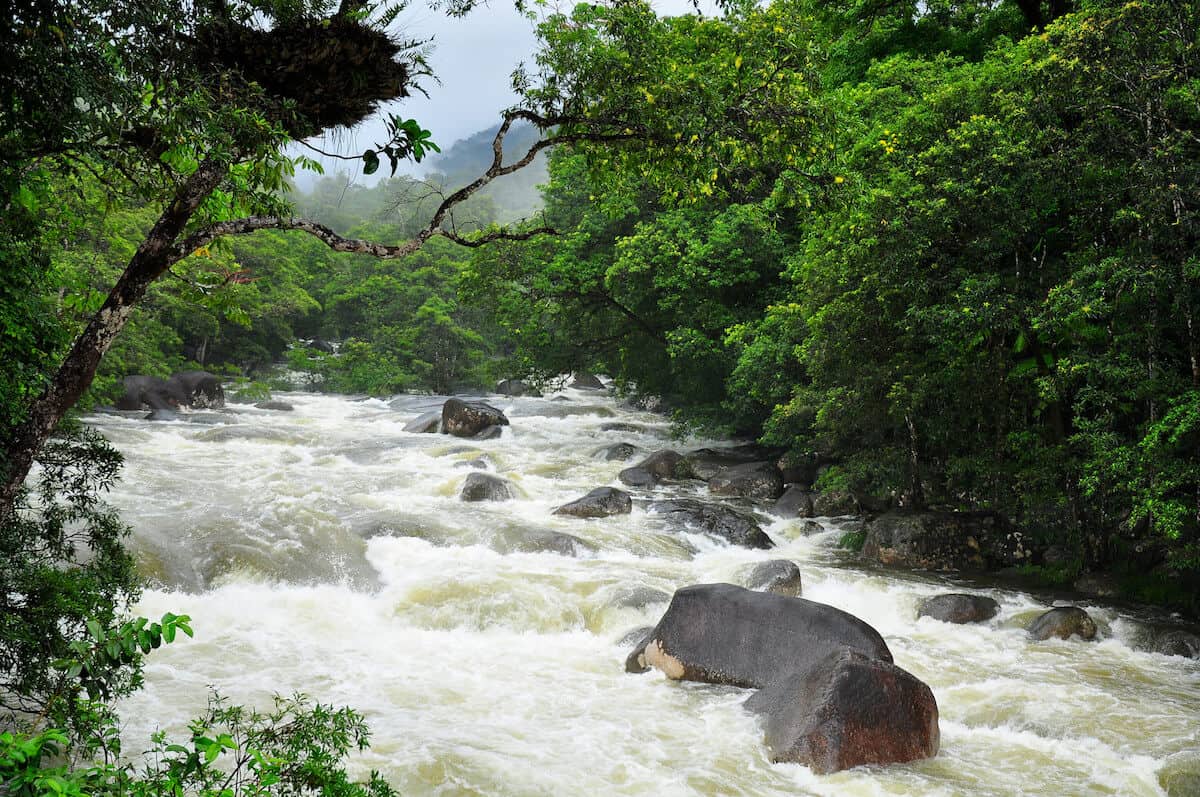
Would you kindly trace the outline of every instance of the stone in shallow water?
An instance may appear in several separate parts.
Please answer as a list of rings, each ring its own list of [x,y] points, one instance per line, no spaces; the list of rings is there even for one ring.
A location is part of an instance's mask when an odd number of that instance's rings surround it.
[[[595,518],[606,517],[619,514],[630,514],[632,507],[632,501],[629,494],[621,490],[610,487],[601,487],[593,490],[583,497],[562,506],[554,510],[554,514],[585,518]]]
[[[512,499],[515,495],[510,483],[504,479],[488,474],[474,472],[469,474],[464,482],[460,495],[461,500],[468,502],[493,501],[502,501]]]
[[[802,584],[801,573],[798,566],[790,560],[771,560],[759,564],[753,568],[747,579],[746,587],[751,590],[768,592],[793,597],[800,597],[802,593]]]
[[[509,425],[509,420],[500,410],[482,401],[466,401],[451,397],[443,405],[441,417],[441,429],[443,433],[461,437],[477,437],[490,428]]]
[[[928,617],[945,622],[959,624],[982,622],[989,620],[999,612],[999,605],[994,599],[984,596],[954,593],[934,596],[924,601],[919,608],[918,617]]]
[[[708,481],[709,490],[714,494],[767,499],[777,499],[784,491],[784,483],[782,477],[773,462],[751,462],[722,469]]]
[[[672,523],[725,541],[731,544],[760,549],[774,548],[774,543],[752,518],[723,505],[703,503],[692,499],[674,499],[653,502],[648,507],[650,512],[664,515]]]
[[[1066,640],[1075,634],[1084,640],[1093,640],[1098,630],[1095,623],[1084,609],[1076,607],[1057,607],[1046,612],[1034,620],[1027,629],[1029,636],[1040,641],[1054,637]]]

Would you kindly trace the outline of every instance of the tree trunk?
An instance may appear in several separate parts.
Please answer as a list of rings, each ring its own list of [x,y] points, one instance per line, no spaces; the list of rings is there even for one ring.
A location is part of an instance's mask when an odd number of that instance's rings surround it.
[[[98,365],[151,283],[180,258],[173,255],[173,247],[197,208],[223,180],[229,170],[227,164],[206,160],[180,187],[132,258],[104,303],[75,343],[46,389],[32,404],[26,420],[16,428],[5,453],[7,465],[0,488],[0,518],[9,514],[39,449],[93,381]]]

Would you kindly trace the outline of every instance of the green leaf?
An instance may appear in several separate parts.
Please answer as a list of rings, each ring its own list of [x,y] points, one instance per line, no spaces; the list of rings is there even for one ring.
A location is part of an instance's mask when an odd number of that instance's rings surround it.
[[[374,174],[378,169],[380,165],[380,161],[378,156],[374,150],[367,150],[362,157],[364,162],[363,173],[366,175]]]

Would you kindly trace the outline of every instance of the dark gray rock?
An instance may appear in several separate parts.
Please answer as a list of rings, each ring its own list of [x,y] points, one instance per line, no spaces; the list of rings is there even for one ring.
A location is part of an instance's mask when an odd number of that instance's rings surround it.
[[[604,383],[595,376],[589,373],[581,372],[577,372],[574,379],[570,385],[571,388],[578,389],[596,389],[601,390],[605,389]]]
[[[617,643],[619,646],[626,647],[647,639],[649,635],[653,630],[653,626],[640,626],[625,633]]]
[[[600,449],[595,452],[595,456],[599,456],[608,461],[626,461],[632,458],[638,453],[639,448],[629,443],[618,443]]]
[[[541,397],[542,393],[522,380],[513,380],[509,379],[500,381],[497,385],[495,391],[497,394],[515,397]]]
[[[520,408],[519,414],[523,417],[535,417],[564,418],[578,416],[614,417],[615,413],[611,408],[600,405],[571,403],[567,404],[543,402],[537,406]]]
[[[1075,634],[1084,640],[1092,640],[1096,636],[1097,628],[1095,623],[1085,610],[1076,607],[1057,607],[1046,612],[1034,620],[1027,629],[1029,636],[1036,640],[1044,640],[1054,637],[1066,640]]]
[[[771,560],[756,565],[749,574],[746,581],[746,588],[755,591],[763,591],[791,597],[800,597],[802,593],[802,582],[801,573],[797,565],[789,560]]]
[[[416,418],[409,422],[403,427],[403,431],[413,433],[436,433],[440,431],[442,414],[440,411],[431,411],[420,415]]]
[[[690,473],[696,478],[707,481],[715,477],[722,471],[730,467],[747,464],[762,460],[766,457],[766,450],[755,444],[696,449],[683,454]]]
[[[802,521],[800,528],[801,534],[805,536],[811,536],[823,533],[827,528],[820,523],[811,519]]]
[[[748,590],[729,584],[703,584],[677,589],[667,610],[644,647],[645,663],[660,669],[671,679],[760,688],[769,685],[800,668],[812,668],[831,653],[845,646],[869,657],[891,662],[892,656],[881,636],[868,623],[834,607],[798,598]]]
[[[848,648],[834,650],[810,666],[800,668],[760,690],[746,702],[746,708],[764,718],[766,741],[771,761],[805,764],[818,774],[829,774],[865,764],[885,765],[935,757],[940,746],[939,715],[934,695],[926,684],[889,661]]]
[[[1167,656],[1180,656],[1193,659],[1200,659],[1200,634],[1185,630],[1179,629],[1165,632],[1156,637],[1153,644],[1153,651]]]
[[[668,449],[655,452],[641,462],[636,466],[661,479],[682,479],[691,477],[691,470],[682,456],[677,452]]]
[[[464,482],[460,496],[461,500],[469,502],[492,501],[502,501],[512,499],[515,495],[510,483],[503,479],[489,474],[474,472],[469,474]]]
[[[999,604],[990,597],[968,594],[953,593],[934,596],[927,599],[919,606],[918,617],[928,617],[945,622],[959,624],[983,622],[992,619],[999,611]]]
[[[771,548],[775,545],[751,517],[724,506],[705,503],[690,499],[672,499],[652,502],[648,508],[650,512],[665,515],[669,522],[721,539],[731,544],[752,548],[765,549]]]
[[[183,419],[178,412],[169,409],[155,408],[150,413],[145,416],[145,420],[152,421],[182,421]]]
[[[454,464],[454,468],[459,469],[464,469],[468,468],[480,470],[487,470],[489,467],[488,463],[482,459],[475,459],[471,460],[458,462]]]
[[[268,401],[261,401],[254,404],[255,407],[259,409],[289,412],[294,411],[294,405],[282,401],[270,400]]]
[[[582,518],[593,518],[606,517],[619,514],[630,514],[632,507],[632,501],[629,494],[621,490],[610,487],[601,487],[593,490],[583,497],[560,507],[553,512],[557,515],[564,515]]]
[[[643,634],[633,646],[625,661],[625,669],[627,673],[638,674],[648,672],[651,668],[646,660],[646,649],[653,638],[654,628],[649,627],[643,630]]]
[[[1045,549],[1042,554],[1042,564],[1049,567],[1056,567],[1070,564],[1074,558],[1068,550],[1062,546],[1052,545]]]
[[[509,425],[509,420],[500,410],[482,401],[466,401],[452,397],[445,402],[442,409],[441,428],[442,433],[462,437],[476,437],[489,428]]]
[[[643,609],[650,605],[670,602],[671,595],[661,590],[646,586],[631,586],[620,589],[609,604],[617,608],[624,608]]]
[[[123,383],[124,394],[116,401],[116,410],[135,411],[143,409],[158,410],[175,410],[187,405],[186,398],[178,386],[158,377],[142,375],[132,375],[124,378]]]
[[[1105,573],[1086,573],[1078,577],[1072,585],[1077,592],[1096,597],[1116,597],[1121,593],[1120,585],[1115,576]]]
[[[634,466],[636,467],[627,468],[619,472],[618,479],[625,485],[638,488],[650,488],[655,486],[659,483],[659,479],[653,474],[643,468]]]
[[[713,494],[766,499],[777,499],[784,491],[784,484],[782,476],[772,462],[753,462],[728,467],[722,470],[708,481],[708,488]]]
[[[617,421],[601,423],[598,427],[600,431],[609,432],[641,433],[645,433],[649,431],[649,427],[642,424]]]
[[[1031,560],[1032,551],[1026,544],[1023,534],[1009,525],[1002,516],[990,513],[917,512],[889,512],[869,520],[865,527],[866,536],[862,551],[863,557],[884,565],[943,571],[960,570],[988,570],[1023,564]]]
[[[808,518],[814,516],[814,505],[811,493],[799,486],[794,485],[786,488],[784,492],[766,511],[779,517],[786,518]]]

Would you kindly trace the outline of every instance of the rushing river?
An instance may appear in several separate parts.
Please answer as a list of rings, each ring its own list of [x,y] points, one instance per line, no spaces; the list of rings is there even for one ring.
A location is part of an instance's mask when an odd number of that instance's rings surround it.
[[[998,617],[980,626],[955,626],[915,616],[921,599],[959,585],[943,579],[861,568],[836,548],[840,521],[821,518],[827,532],[803,537],[800,521],[762,520],[775,550],[746,550],[671,531],[635,501],[634,514],[593,520],[554,516],[553,509],[615,479],[626,463],[595,456],[597,448],[628,440],[646,452],[722,444],[708,439],[670,440],[663,418],[621,407],[598,392],[567,390],[569,400],[492,398],[513,422],[500,439],[484,442],[403,432],[404,423],[442,403],[434,397],[405,397],[389,402],[297,393],[277,397],[296,405],[293,413],[238,406],[217,425],[97,416],[90,419],[126,455],[127,465],[113,500],[134,529],[133,544],[150,583],[138,611],[153,618],[167,611],[191,614],[197,635],[156,651],[148,660],[146,688],[123,704],[127,751],[143,749],[158,726],[184,736],[187,719],[204,708],[209,684],[234,701],[269,706],[271,694],[298,692],[363,711],[373,731],[372,749],[352,760],[356,774],[378,768],[403,795],[1155,795],[1178,773],[1200,772],[1200,662],[1138,651],[1143,622],[1111,607],[1084,604],[1101,627],[1100,642],[1029,641],[1022,629],[1047,603],[1016,590],[986,589],[1002,605]],[[940,707],[941,753],[932,760],[886,768],[861,768],[821,777],[800,766],[769,763],[757,721],[740,707],[748,692],[623,672],[630,630],[655,623],[667,606],[646,596],[694,583],[741,580],[750,565],[771,558],[792,558],[803,571],[805,597],[842,608],[870,622],[885,638],[898,664],[931,685]],[[457,498],[469,461],[479,458],[517,487],[519,497],[504,503],[464,503]],[[529,550],[530,532],[563,531],[580,539],[575,556]],[[658,495],[706,491],[700,483],[659,489]],[[637,425],[618,431],[600,429],[613,421]]]

